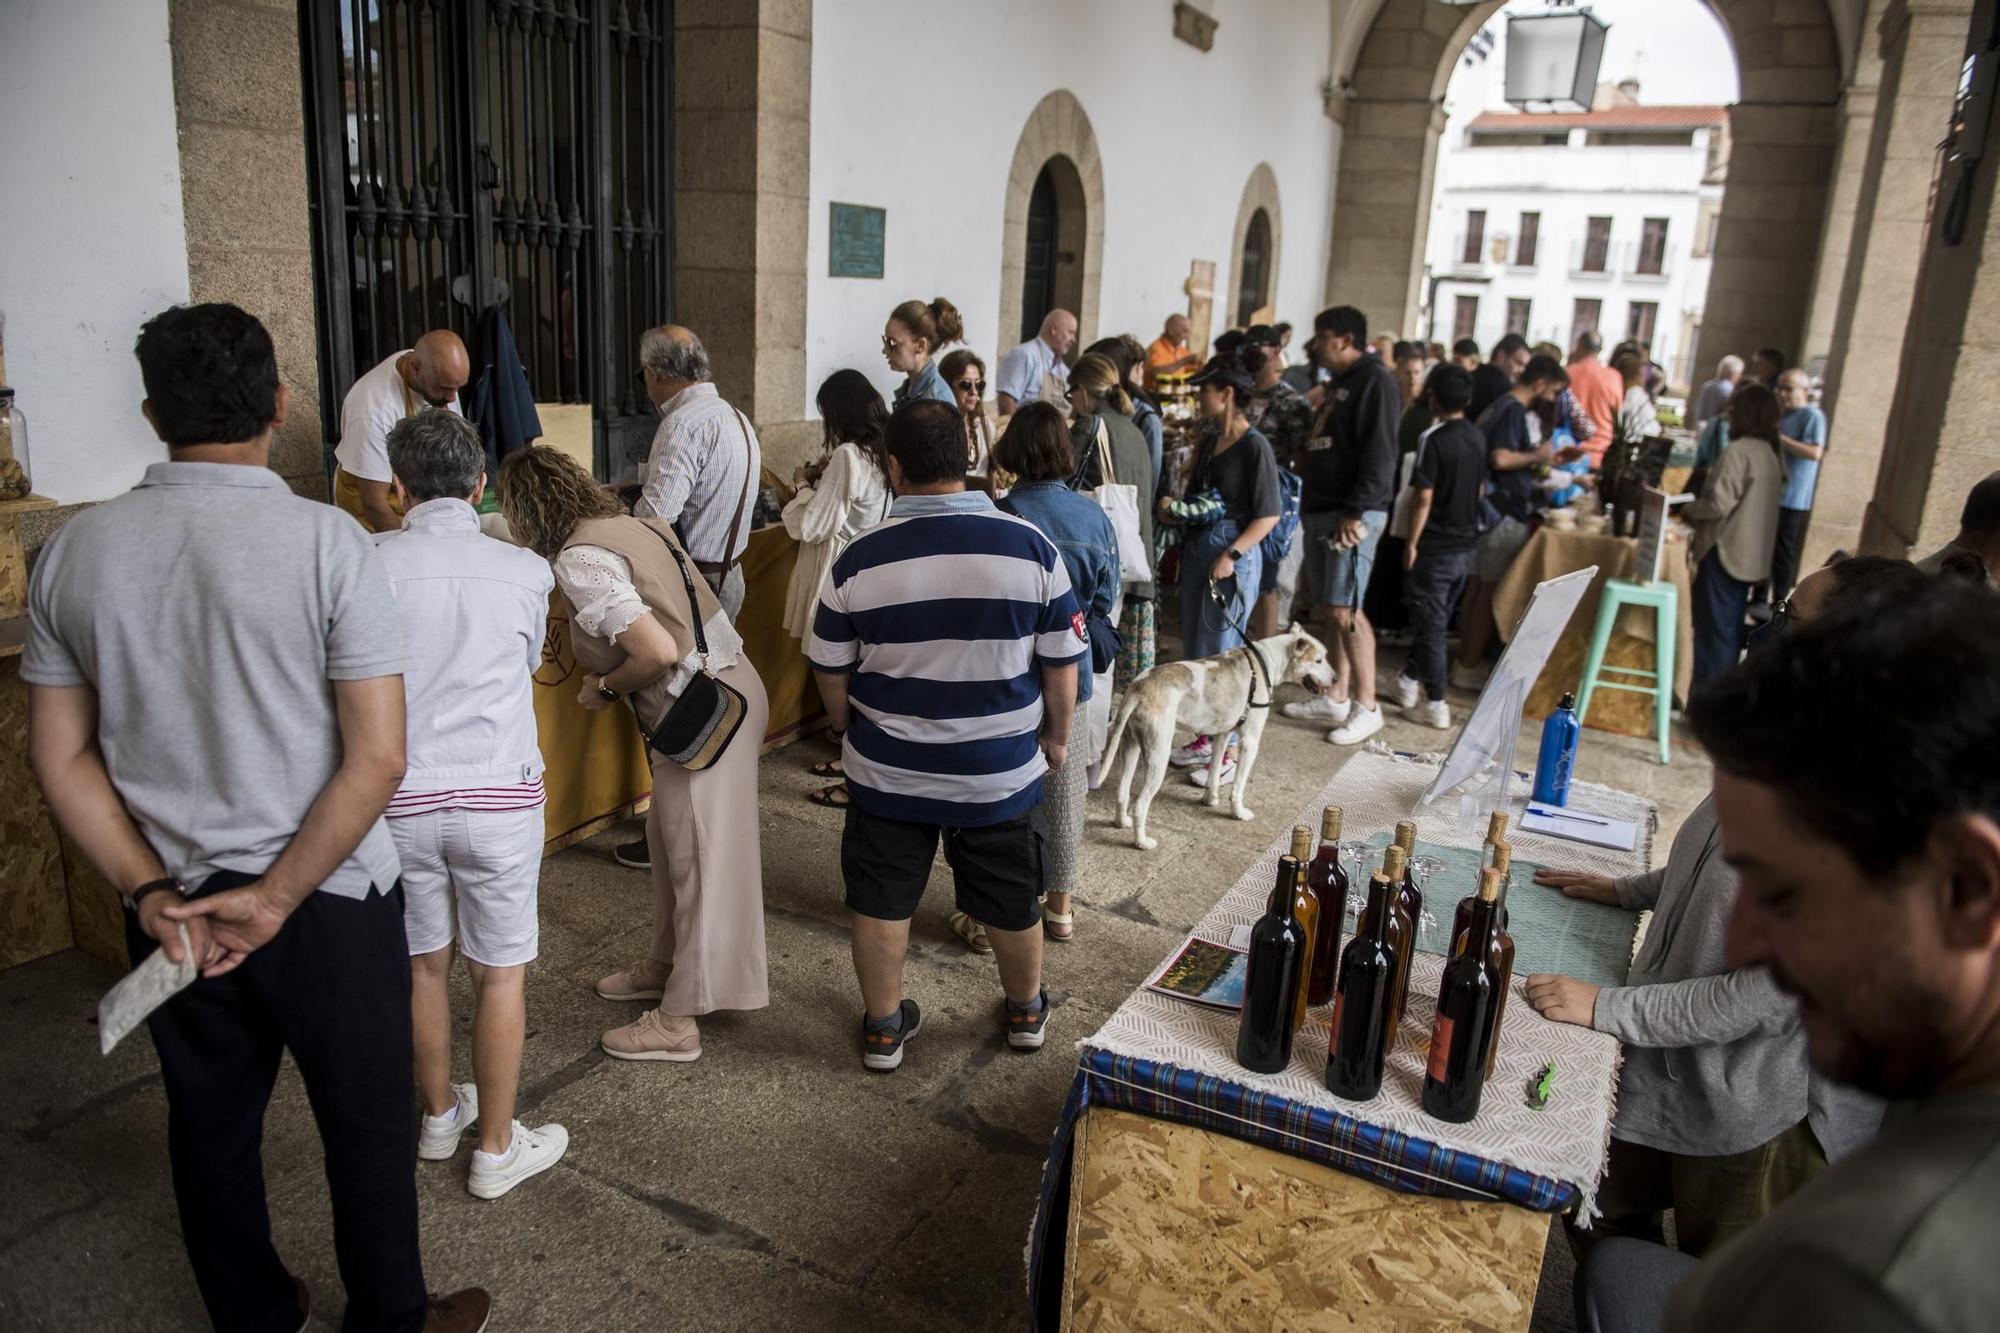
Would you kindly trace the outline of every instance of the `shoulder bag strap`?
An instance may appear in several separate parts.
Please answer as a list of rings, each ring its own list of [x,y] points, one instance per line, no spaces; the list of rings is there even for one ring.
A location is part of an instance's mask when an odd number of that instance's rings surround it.
[[[709,650],[703,629],[703,618],[693,582],[681,553],[673,541],[650,525],[645,525],[648,531],[660,539],[667,548],[681,575],[689,602],[696,648],[702,659],[702,669],[706,670]]]
[[[725,567],[736,560],[736,541],[739,531],[744,507],[748,499],[752,481],[749,437],[745,419],[741,411],[732,407],[732,411],[739,424],[739,433],[743,442],[745,459],[745,481],[729,527],[725,550],[721,558],[721,562]]]
[[[1109,430],[1103,415],[1099,414],[1096,419],[1095,442],[1100,465],[1101,480],[1102,484],[1115,484],[1117,480],[1115,466],[1109,443]]]

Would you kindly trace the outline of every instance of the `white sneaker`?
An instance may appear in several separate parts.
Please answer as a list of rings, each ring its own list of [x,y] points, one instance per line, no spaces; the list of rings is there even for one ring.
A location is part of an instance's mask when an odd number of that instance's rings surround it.
[[[1329,742],[1339,745],[1351,745],[1358,744],[1381,731],[1384,724],[1381,707],[1372,708],[1356,708],[1347,723],[1330,731],[1327,737]]]
[[[1440,699],[1435,701],[1413,702],[1402,708],[1402,716],[1408,721],[1440,730],[1448,730],[1453,726],[1449,705],[1445,700]]]
[[[1406,709],[1419,703],[1422,699],[1422,687],[1419,682],[1403,674],[1399,674],[1390,692],[1390,699],[1398,706]]]
[[[1281,704],[1280,710],[1283,716],[1296,720],[1335,725],[1345,722],[1351,713],[1352,703],[1347,699],[1335,699],[1325,693],[1304,699]]]
[[[529,1178],[555,1165],[566,1152],[569,1136],[562,1125],[547,1124],[530,1131],[515,1120],[511,1127],[511,1141],[505,1154],[497,1156],[475,1149],[468,1182],[469,1192],[476,1197],[489,1200],[498,1198]]]
[[[1454,662],[1450,665],[1448,680],[1451,687],[1475,693],[1482,690],[1491,673],[1491,667],[1484,663],[1470,668]]]
[[[1234,781],[1237,765],[1235,759],[1226,757],[1223,761],[1221,775],[1218,781],[1218,786],[1225,786]],[[1191,785],[1205,789],[1208,784],[1208,767],[1204,766],[1189,771],[1188,778]]]
[[[454,1113],[441,1116],[423,1115],[418,1154],[421,1160],[448,1160],[455,1155],[462,1134],[476,1123],[478,1106],[476,1085],[469,1082],[451,1085],[458,1101]]]
[[[1173,767],[1182,768],[1205,766],[1210,758],[1211,744],[1207,736],[1197,736],[1188,744],[1174,749],[1170,754],[1170,763]]]

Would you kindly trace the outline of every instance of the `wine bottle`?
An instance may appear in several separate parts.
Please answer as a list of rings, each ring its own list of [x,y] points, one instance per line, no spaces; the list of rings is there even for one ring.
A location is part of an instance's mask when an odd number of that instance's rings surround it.
[[[1342,807],[1329,805],[1323,812],[1319,848],[1308,869],[1307,879],[1320,904],[1320,925],[1314,937],[1308,991],[1308,1003],[1314,1007],[1333,1001],[1341,955],[1339,938],[1351,881],[1339,858],[1339,842],[1343,820]]]
[[[1491,868],[1482,871],[1466,950],[1451,959],[1443,973],[1421,1101],[1427,1115],[1453,1124],[1469,1121],[1477,1115],[1486,1078],[1486,1059],[1495,1021],[1499,985],[1490,954],[1492,935],[1496,928],[1499,874]]]
[[[1415,839],[1416,827],[1413,821],[1401,821],[1396,826],[1396,843],[1403,851],[1402,877],[1398,895],[1402,910],[1409,923],[1409,942],[1398,983],[1399,996],[1398,1009],[1399,1014],[1407,1010],[1408,991],[1415,954],[1420,946],[1423,898],[1415,877],[1413,863],[1416,852]]]
[[[1304,938],[1294,911],[1294,886],[1299,867],[1296,859],[1288,854],[1280,858],[1276,881],[1264,915],[1253,925],[1247,960],[1245,987],[1236,1052],[1239,1063],[1253,1072],[1274,1073],[1286,1067],[1290,1060],[1293,1032],[1291,1013],[1296,994],[1298,971],[1304,961]]]
[[[1398,960],[1389,940],[1389,923],[1396,918],[1392,905],[1394,889],[1388,875],[1378,872],[1371,878],[1367,905],[1357,934],[1341,953],[1330,1033],[1325,1086],[1337,1096],[1354,1101],[1368,1101],[1378,1094],[1390,1045],[1388,1017]]]
[[[1497,844],[1489,843],[1485,848],[1482,869],[1491,868],[1499,870],[1501,880],[1498,918],[1500,929],[1504,932],[1508,924],[1507,901],[1507,889],[1511,858],[1511,846],[1503,842]],[[1476,891],[1460,900],[1455,909],[1451,938],[1451,945],[1448,956],[1454,956],[1463,949],[1465,936],[1470,924],[1472,910],[1477,898]]]
[[[1309,825],[1294,826],[1290,854],[1297,864],[1294,886],[1294,914],[1301,924],[1303,940],[1297,979],[1297,991],[1291,1019],[1292,1029],[1295,1035],[1301,1028],[1307,1013],[1311,962],[1319,931],[1327,916],[1318,897],[1311,888],[1307,871],[1313,848],[1313,834]],[[1334,931],[1338,933],[1337,916]]]
[[[1391,895],[1389,907],[1393,919],[1389,928],[1389,940],[1397,956],[1398,964],[1391,1001],[1390,1046],[1394,1045],[1394,1033],[1401,1020],[1407,996],[1407,973],[1415,950],[1416,922],[1406,914],[1402,896],[1399,887]],[[1399,886],[1405,871],[1405,850],[1398,845],[1393,844],[1385,849],[1382,872],[1389,877],[1392,886]]]

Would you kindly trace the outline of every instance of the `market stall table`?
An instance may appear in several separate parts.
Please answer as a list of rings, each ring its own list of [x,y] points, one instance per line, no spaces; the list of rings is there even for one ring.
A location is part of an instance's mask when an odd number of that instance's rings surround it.
[[[1031,1303],[1044,1327],[1133,1327],[1088,1306],[1098,1288],[1062,1277],[1089,1248],[1107,1243],[1101,1218],[1084,1234],[1080,1207],[1093,1206],[1090,1115],[1112,1109],[1187,1124],[1311,1160],[1388,1187],[1381,1206],[1403,1208],[1408,1194],[1496,1202],[1544,1213],[1575,1209],[1588,1220],[1605,1163],[1615,1092],[1618,1045],[1604,1034],[1542,1019],[1523,998],[1522,979],[1533,971],[1559,970],[1601,982],[1621,980],[1636,918],[1625,912],[1529,887],[1536,864],[1564,864],[1616,875],[1649,867],[1654,811],[1639,798],[1593,784],[1577,783],[1570,804],[1579,810],[1638,822],[1643,835],[1628,854],[1511,830],[1515,854],[1509,909],[1518,954],[1497,1059],[1478,1118],[1465,1125],[1449,1125],[1424,1115],[1418,1102],[1442,962],[1442,933],[1431,930],[1414,962],[1407,1013],[1379,1095],[1366,1104],[1344,1102],[1323,1087],[1330,1010],[1309,1012],[1288,1069],[1266,1076],[1245,1071],[1233,1057],[1238,1015],[1140,988],[1080,1047],[1079,1070],[1045,1175],[1030,1264]],[[1470,867],[1485,830],[1456,827],[1456,801],[1434,813],[1416,805],[1437,770],[1425,762],[1373,751],[1351,759],[1295,821],[1315,826],[1324,805],[1342,805],[1349,836],[1373,842],[1398,819],[1415,819],[1419,850],[1447,862],[1430,880],[1426,909],[1442,922],[1471,885]],[[1262,913],[1290,825],[1195,928],[1195,935],[1221,944]],[[1542,1111],[1531,1108],[1522,1093],[1543,1065],[1557,1065],[1556,1095]],[[1210,1221],[1217,1233],[1239,1221],[1234,1199],[1218,1196]],[[1521,1263],[1539,1259],[1541,1242],[1518,1237]],[[1071,1133],[1082,1122],[1084,1158],[1071,1154]]]
[[[1493,612],[1502,640],[1510,639],[1538,583],[1595,565],[1599,571],[1553,650],[1523,709],[1528,718],[1545,717],[1555,709],[1564,693],[1578,689],[1605,584],[1610,579],[1631,577],[1637,549],[1636,539],[1558,530],[1545,524],[1532,534],[1493,594]],[[1692,594],[1685,537],[1670,526],[1661,561],[1661,575],[1677,589],[1678,640],[1672,676],[1675,696],[1685,702],[1691,687],[1693,633],[1691,616]],[[1586,722],[1589,727],[1648,738],[1655,734],[1654,703],[1650,695],[1603,689],[1594,695]],[[1605,653],[1605,665],[1652,670],[1656,650],[1653,612],[1638,606],[1622,610]]]

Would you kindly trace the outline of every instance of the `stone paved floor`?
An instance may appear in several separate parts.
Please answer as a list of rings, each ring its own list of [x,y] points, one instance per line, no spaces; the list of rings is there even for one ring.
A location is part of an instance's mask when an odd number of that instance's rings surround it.
[[[906,984],[928,1016],[898,1075],[868,1076],[857,1062],[857,1002],[837,881],[838,813],[807,805],[805,765],[826,752],[811,742],[766,758],[761,811],[773,1005],[764,1012],[704,1019],[705,1058],[691,1066],[621,1064],[598,1053],[597,1032],[641,1010],[596,999],[590,982],[642,951],[648,936],[648,883],[611,860],[612,834],[549,860],[542,883],[543,957],[531,973],[521,1118],[567,1124],[573,1147],[558,1167],[496,1203],[474,1201],[463,1187],[468,1148],[451,1164],[420,1164],[426,1270],[435,1288],[482,1283],[495,1293],[494,1330],[1018,1329],[1024,1325],[1023,1255],[1044,1150],[1069,1083],[1070,1043],[1093,1030],[1346,758],[1311,729],[1274,717],[1258,769],[1251,824],[1200,808],[1196,789],[1173,782],[1154,806],[1160,850],[1140,855],[1111,826],[1108,794],[1092,798],[1077,941],[1050,948],[1046,975],[1056,1005],[1048,1048],[1031,1057],[1004,1050],[992,962],[969,955],[948,932],[942,873],[916,921]],[[72,951],[0,975],[0,1329],[199,1329],[199,1303],[179,1245],[164,1149],[164,1100],[150,1044],[137,1037],[105,1060],[95,1054],[94,1003],[116,973]],[[268,1117],[266,1171],[278,1245],[321,1303],[314,1329],[336,1328],[340,1301],[318,1145],[297,1076],[286,1067]],[[1648,795],[1661,803],[1665,838],[1706,789],[1708,765],[1685,748],[1663,769],[1643,742],[1587,731],[1580,774]],[[1535,1328],[1567,1330],[1569,1264],[1560,1239],[1552,1246]],[[1435,749],[1438,735],[1395,721],[1384,737],[1404,749]]]

